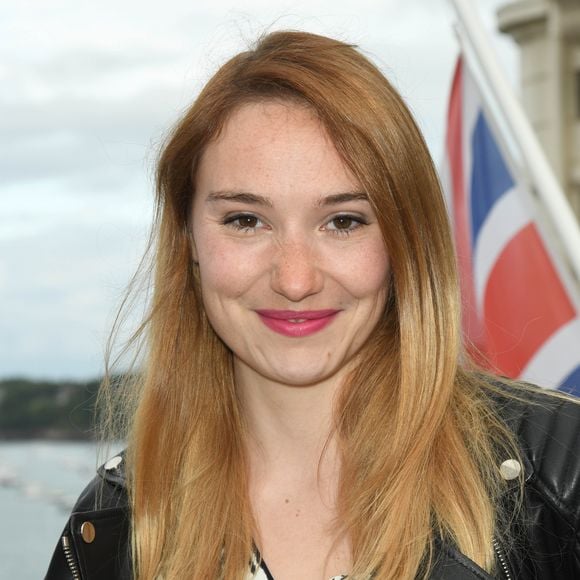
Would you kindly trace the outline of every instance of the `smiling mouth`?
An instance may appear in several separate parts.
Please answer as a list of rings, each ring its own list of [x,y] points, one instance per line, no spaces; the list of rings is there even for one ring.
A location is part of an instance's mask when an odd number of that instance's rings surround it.
[[[308,336],[316,333],[322,330],[332,322],[340,311],[333,309],[325,309],[327,310],[307,311],[275,310],[256,310],[256,312],[264,324],[270,329],[279,334],[290,337],[298,338]]]

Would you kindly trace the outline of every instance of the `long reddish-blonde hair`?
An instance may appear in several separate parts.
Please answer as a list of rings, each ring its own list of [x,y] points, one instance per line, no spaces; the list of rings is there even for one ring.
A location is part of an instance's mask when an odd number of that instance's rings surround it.
[[[344,385],[334,421],[343,458],[337,512],[337,536],[347,533],[353,549],[353,577],[406,580],[428,572],[435,537],[454,542],[460,550],[489,571],[493,566],[492,540],[498,526],[496,502],[501,485],[497,464],[498,449],[512,448],[511,438],[496,418],[481,379],[461,367],[460,307],[453,249],[439,182],[424,140],[401,97],[379,70],[350,44],[304,32],[274,32],[260,39],[253,49],[237,55],[220,68],[170,134],[159,159],[157,178],[158,210],[151,309],[138,335],[145,340],[146,356],[139,374],[133,374],[126,403],[129,428],[127,457],[136,577],[141,579],[243,578],[252,549],[253,519],[247,493],[247,466],[244,448],[244,428],[232,371],[232,354],[212,330],[203,310],[197,273],[191,252],[189,222],[197,165],[204,150],[236,108],[250,101],[273,99],[296,101],[309,106],[326,128],[344,162],[360,182],[374,206],[388,250],[392,270],[388,302],[383,318],[361,353],[359,365]]]

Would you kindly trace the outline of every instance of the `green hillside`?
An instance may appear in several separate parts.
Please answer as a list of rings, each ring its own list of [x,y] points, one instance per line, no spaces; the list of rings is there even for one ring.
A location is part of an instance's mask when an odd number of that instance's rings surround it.
[[[93,439],[94,405],[99,384],[98,380],[83,382],[68,382],[32,381],[19,378],[0,380],[0,439],[23,439],[38,438],[61,439]]]

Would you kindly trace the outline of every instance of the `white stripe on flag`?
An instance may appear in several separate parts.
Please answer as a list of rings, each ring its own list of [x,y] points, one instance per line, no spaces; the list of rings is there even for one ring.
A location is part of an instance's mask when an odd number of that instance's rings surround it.
[[[473,260],[475,293],[478,312],[483,312],[483,304],[486,286],[491,272],[501,253],[512,238],[525,226],[530,222],[530,217],[521,201],[516,185],[504,194],[494,205],[481,227],[476,241]]]
[[[520,375],[520,379],[536,383],[549,388],[557,388],[579,364],[579,355],[580,347],[578,341],[580,334],[580,319],[576,318],[558,329],[537,351]]]

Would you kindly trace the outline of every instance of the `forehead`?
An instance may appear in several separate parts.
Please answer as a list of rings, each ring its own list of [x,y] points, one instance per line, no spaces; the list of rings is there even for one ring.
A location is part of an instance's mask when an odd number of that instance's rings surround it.
[[[250,100],[236,107],[227,117],[222,130],[214,142],[222,141],[230,133],[251,131],[257,128],[262,129],[266,126],[274,130],[279,130],[289,125],[306,130],[315,127],[324,132],[324,126],[319,120],[315,110],[306,103],[298,100],[270,98]]]
[[[208,145],[200,161],[196,178],[196,190],[198,194],[210,191],[234,189],[269,195],[300,192],[315,195],[324,194],[326,189],[339,190],[358,188],[357,181],[344,164],[325,128],[311,108],[300,103],[272,100],[248,103],[238,108],[230,115],[218,137]]]

